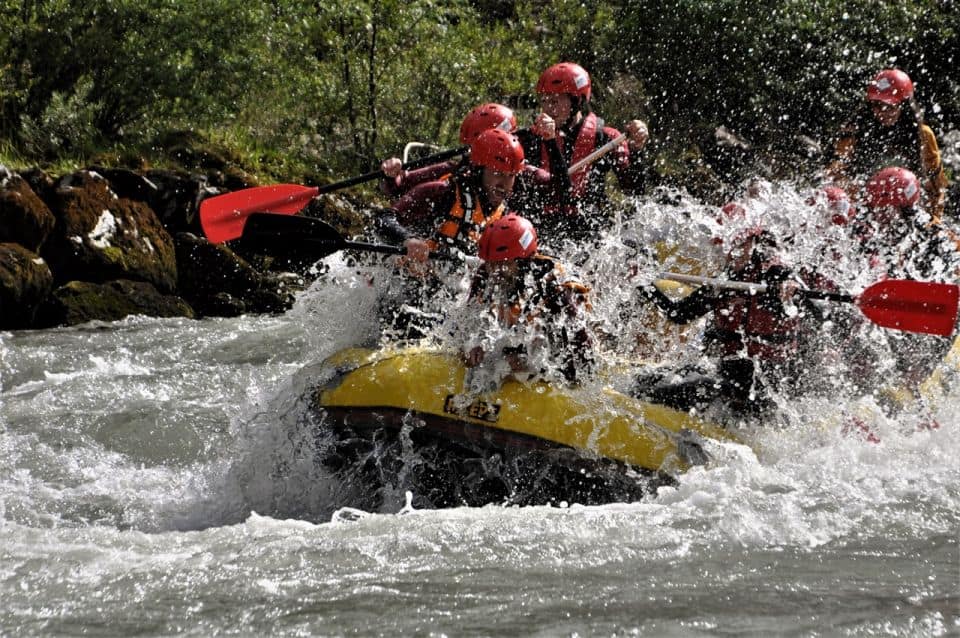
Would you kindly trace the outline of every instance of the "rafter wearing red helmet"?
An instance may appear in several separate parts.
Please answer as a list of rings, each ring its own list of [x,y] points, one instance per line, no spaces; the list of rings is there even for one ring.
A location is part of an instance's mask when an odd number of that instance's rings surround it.
[[[880,169],[868,179],[861,195],[862,205],[853,222],[853,232],[860,242],[861,250],[868,260],[870,267],[885,275],[897,278],[932,279],[952,282],[958,275],[960,238],[942,222],[932,218],[921,207],[921,182],[914,173],[905,167],[894,166]]]
[[[954,283],[960,274],[960,237],[943,223],[932,219],[922,208],[920,179],[906,167],[894,166],[880,169],[867,180],[861,198],[862,203],[852,224],[853,234],[858,239],[861,256],[877,276]],[[888,387],[876,393],[888,413],[895,415],[902,407],[899,401],[891,401],[892,397],[902,396],[904,390],[914,397],[919,396],[919,386],[946,355],[952,343],[951,339],[897,332],[886,334],[897,375],[882,380]]]
[[[484,226],[490,221],[499,219],[506,210],[506,200],[512,191],[517,175],[524,169],[524,156],[522,147],[514,134],[498,129],[490,129],[480,134],[472,143],[469,163],[441,179],[418,185],[398,201],[380,220],[381,229],[393,239],[402,240],[407,248],[408,259],[418,262],[426,262],[430,251],[456,249],[467,254],[476,253],[476,243]]]
[[[680,382],[669,381],[663,373],[647,373],[639,376],[632,391],[635,396],[683,410],[694,408],[703,410],[720,401],[737,415],[765,415],[772,409],[771,392],[798,392],[798,368],[804,317],[809,313],[819,315],[821,310],[803,297],[795,298],[794,293],[805,284],[781,259],[778,242],[771,232],[761,227],[750,227],[733,238],[722,279],[767,285],[765,292],[719,289],[704,285],[680,300],[671,299],[651,283],[638,289],[640,293],[659,307],[671,322],[685,324],[706,315],[711,315],[703,338],[703,352],[713,363],[713,369],[699,368],[683,371]]]
[[[933,130],[923,121],[923,114],[914,96],[914,85],[909,76],[900,69],[883,69],[867,85],[864,104],[842,129],[834,148],[834,155],[827,174],[852,195],[857,189],[856,184],[888,165],[909,168],[921,181],[923,206],[933,219],[939,221],[943,218],[948,182],[942,166],[940,151]]]
[[[386,177],[381,182],[381,191],[393,200],[397,200],[419,184],[438,180],[470,164],[469,155],[460,158],[409,171],[403,170],[401,159],[394,157],[384,160],[380,166]],[[517,133],[517,120],[512,110],[505,105],[494,103],[484,103],[472,109],[462,121],[459,133],[460,144],[471,145],[486,130],[497,129],[510,133]],[[519,201],[569,188],[570,180],[564,171],[552,173],[526,163],[514,186],[513,208],[517,207]],[[555,157],[559,158],[559,150],[555,150]],[[563,165],[558,161],[554,165]],[[554,141],[552,147],[557,148]]]
[[[586,70],[572,62],[561,62],[544,70],[535,87],[542,110],[530,132],[521,135],[528,161],[551,171],[564,170],[620,135],[619,131],[605,124],[590,108],[592,81]],[[643,191],[645,179],[643,162],[639,156],[649,137],[646,124],[640,120],[632,120],[624,125],[629,140],[614,151],[572,175],[570,188],[529,204],[526,209],[537,216],[538,225],[570,236],[582,236],[602,225],[596,210],[588,212],[581,209],[601,207],[607,203],[604,175],[613,170],[623,191],[632,195]],[[557,168],[546,141],[551,131],[556,131],[556,139],[565,165]],[[582,215],[586,218],[575,222],[571,218]]]
[[[436,180],[455,171],[469,162],[467,157],[450,160],[410,171],[405,171],[402,167],[402,160],[397,157],[390,157],[382,162],[380,167],[386,177],[381,183],[381,190],[392,199],[397,199],[419,184]],[[484,103],[473,108],[463,119],[459,131],[459,142],[463,145],[471,145],[481,133],[491,129],[499,129],[509,133],[515,133],[517,129],[517,121],[514,112],[507,106],[496,103]]]
[[[568,274],[557,260],[539,253],[537,232],[530,220],[511,213],[487,225],[480,239],[479,252],[482,263],[472,282],[467,303],[467,315],[477,319],[466,328],[470,332],[463,340],[463,357],[468,367],[476,367],[492,355],[505,357],[513,373],[539,371],[538,352],[546,347],[546,359],[569,381],[575,381],[592,369],[593,356],[592,341],[585,320],[589,310],[588,289]],[[511,332],[514,336],[509,347],[491,353],[489,330]]]
[[[419,184],[382,213],[377,221],[381,234],[394,241],[403,243],[406,253],[395,276],[396,286],[402,288],[401,312],[394,307],[381,304],[379,321],[386,332],[404,337],[419,336],[407,330],[408,318],[422,308],[443,309],[436,307],[438,300],[453,291],[447,276],[453,268],[428,261],[432,252],[475,255],[478,241],[485,225],[504,216],[517,174],[524,168],[523,150],[514,134],[495,128],[481,132],[471,146],[470,161],[440,179]]]

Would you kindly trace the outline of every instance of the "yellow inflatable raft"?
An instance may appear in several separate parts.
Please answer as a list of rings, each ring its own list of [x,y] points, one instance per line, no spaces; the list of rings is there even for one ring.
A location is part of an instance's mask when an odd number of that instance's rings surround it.
[[[494,392],[470,396],[465,389],[466,369],[456,356],[435,350],[414,348],[391,351],[347,349],[325,362],[337,373],[315,393],[315,406],[334,430],[345,428],[358,435],[386,437],[404,432],[407,439],[439,441],[462,448],[512,454],[535,453],[589,476],[600,467],[668,480],[693,465],[705,463],[709,457],[702,447],[703,437],[720,440],[737,440],[728,431],[683,412],[643,402],[614,391],[579,388],[547,383],[507,380]]]

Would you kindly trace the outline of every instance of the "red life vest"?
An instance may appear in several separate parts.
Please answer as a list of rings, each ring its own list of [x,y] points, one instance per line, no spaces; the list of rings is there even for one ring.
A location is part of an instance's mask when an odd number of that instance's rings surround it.
[[[602,127],[602,123],[593,112],[585,116],[574,143],[570,164],[571,166],[586,157],[595,150],[598,130]],[[570,176],[572,187],[571,194],[574,199],[582,197],[586,191],[590,169],[589,165],[580,169]],[[545,169],[552,172],[547,152],[545,146],[541,143],[541,166]],[[557,143],[562,154],[564,151],[562,137],[558,136]]]
[[[779,305],[779,299],[773,300],[770,296],[775,292],[767,292],[762,294],[741,294],[725,296],[714,309],[714,327],[710,335],[721,344],[722,356],[742,355],[745,349],[747,357],[776,361],[787,360],[798,348],[799,317],[784,317],[771,308],[770,303]],[[738,273],[735,278],[744,281],[761,283],[760,272],[766,272],[775,263],[765,263],[759,269]]]

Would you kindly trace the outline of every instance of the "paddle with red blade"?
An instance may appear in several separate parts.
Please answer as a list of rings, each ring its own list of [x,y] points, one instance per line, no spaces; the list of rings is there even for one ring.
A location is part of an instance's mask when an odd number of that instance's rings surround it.
[[[208,240],[213,243],[220,243],[241,237],[248,216],[259,211],[268,211],[278,214],[294,215],[305,207],[306,202],[318,194],[319,188],[288,184],[277,185],[245,189],[220,195],[202,201],[200,207],[200,220],[203,231]]]
[[[952,335],[955,328],[960,300],[960,287],[951,284],[906,280],[887,279],[876,283],[868,287],[859,295],[800,289],[795,293],[811,299],[820,299],[854,304],[874,323],[882,327],[917,333],[945,336]],[[658,273],[659,278],[688,283],[759,293],[767,289],[766,285],[672,273]]]
[[[406,255],[406,247],[353,241],[346,240],[342,234],[330,225],[316,218],[267,213],[253,213],[248,216],[240,237],[247,245],[270,251],[274,251],[289,256],[296,254],[316,261],[335,252],[346,249],[395,255]],[[460,260],[457,256],[447,253],[433,252],[430,259],[451,260]]]
[[[874,283],[856,297],[848,295],[815,291],[797,291],[807,297],[854,303],[873,323],[883,327],[911,332],[944,336],[952,336],[956,324],[960,286],[941,283],[891,279]]]
[[[283,184],[250,188],[215,196],[200,203],[200,222],[205,236],[213,243],[220,243],[241,237],[247,218],[253,213],[267,212],[285,215],[294,215],[305,207],[309,200],[317,196],[385,177],[383,171],[374,171],[320,187],[313,187],[291,184]],[[444,161],[467,152],[470,147],[464,146],[421,158],[402,165],[405,171]]]

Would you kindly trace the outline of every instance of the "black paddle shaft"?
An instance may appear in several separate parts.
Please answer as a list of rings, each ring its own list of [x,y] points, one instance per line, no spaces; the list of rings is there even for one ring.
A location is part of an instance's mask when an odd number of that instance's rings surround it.
[[[799,289],[794,293],[809,299],[818,299],[846,303],[852,303],[856,301],[856,297],[852,295],[844,293],[839,293],[815,290]]]
[[[426,166],[438,163],[468,153],[471,147],[467,145],[440,152],[401,165],[403,170],[414,170]],[[317,195],[332,192],[355,185],[378,179],[383,179],[385,175],[382,170],[378,170],[327,185],[318,187]],[[523,131],[528,129],[519,129]]]
[[[425,166],[441,162],[454,157],[465,154],[469,149],[468,145],[424,157],[407,163],[402,165],[403,170],[412,170]],[[317,195],[328,193],[366,182],[386,177],[382,170],[378,170],[327,185],[318,187]]]
[[[254,213],[249,216],[243,231],[242,239],[258,246],[284,253],[296,248],[308,251],[311,256],[318,259],[345,249],[396,255],[406,254],[406,247],[400,246],[351,241],[347,241],[337,229],[323,221],[315,218],[268,213]],[[432,252],[430,258],[439,260],[454,261],[460,258],[447,252]]]

